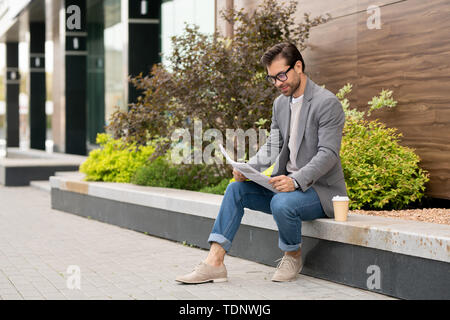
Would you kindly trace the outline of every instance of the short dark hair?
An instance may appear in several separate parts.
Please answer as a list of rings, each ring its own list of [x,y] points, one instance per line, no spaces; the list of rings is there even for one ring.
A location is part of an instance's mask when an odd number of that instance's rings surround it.
[[[281,57],[286,59],[289,66],[293,66],[297,61],[302,61],[302,73],[305,69],[305,64],[302,55],[294,44],[286,42],[283,43],[280,43],[273,46],[266,51],[261,58],[261,63],[266,67],[271,65],[273,61],[277,58],[278,55],[281,55]]]

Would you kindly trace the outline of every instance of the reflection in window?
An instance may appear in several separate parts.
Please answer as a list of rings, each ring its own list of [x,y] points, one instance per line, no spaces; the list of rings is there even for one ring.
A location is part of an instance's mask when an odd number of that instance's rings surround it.
[[[123,50],[123,25],[121,21],[121,9],[120,0],[104,0],[104,16],[105,22],[104,37],[105,59],[105,122],[108,126],[111,115],[118,106],[122,110],[126,110],[124,90]]]

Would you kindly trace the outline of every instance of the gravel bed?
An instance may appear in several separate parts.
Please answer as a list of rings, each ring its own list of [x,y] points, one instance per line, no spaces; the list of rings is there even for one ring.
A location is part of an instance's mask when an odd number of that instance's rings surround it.
[[[434,208],[429,208],[427,209],[418,209],[396,210],[389,211],[387,210],[382,211],[368,210],[350,210],[351,213],[368,215],[390,217],[411,220],[450,225],[450,209]]]

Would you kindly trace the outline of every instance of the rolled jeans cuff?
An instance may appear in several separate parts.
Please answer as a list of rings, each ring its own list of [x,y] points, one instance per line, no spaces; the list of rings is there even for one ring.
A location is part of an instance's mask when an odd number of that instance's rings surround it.
[[[281,241],[281,239],[279,239],[279,248],[283,251],[288,252],[293,251],[297,251],[300,247],[301,249],[301,243],[293,245],[288,245]]]
[[[230,241],[222,235],[220,234],[215,233],[211,233],[208,239],[208,243],[215,242],[221,245],[226,252],[227,252],[230,250],[232,243],[231,245],[231,241]]]

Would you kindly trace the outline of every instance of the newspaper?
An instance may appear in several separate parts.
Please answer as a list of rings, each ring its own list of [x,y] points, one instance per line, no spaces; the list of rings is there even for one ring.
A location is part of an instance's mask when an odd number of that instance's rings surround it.
[[[220,150],[225,157],[227,161],[227,163],[231,164],[234,168],[240,172],[246,177],[252,181],[268,189],[273,192],[278,193],[279,191],[274,188],[269,183],[270,177],[267,176],[261,173],[246,163],[235,162],[227,153],[222,144],[219,145]]]

